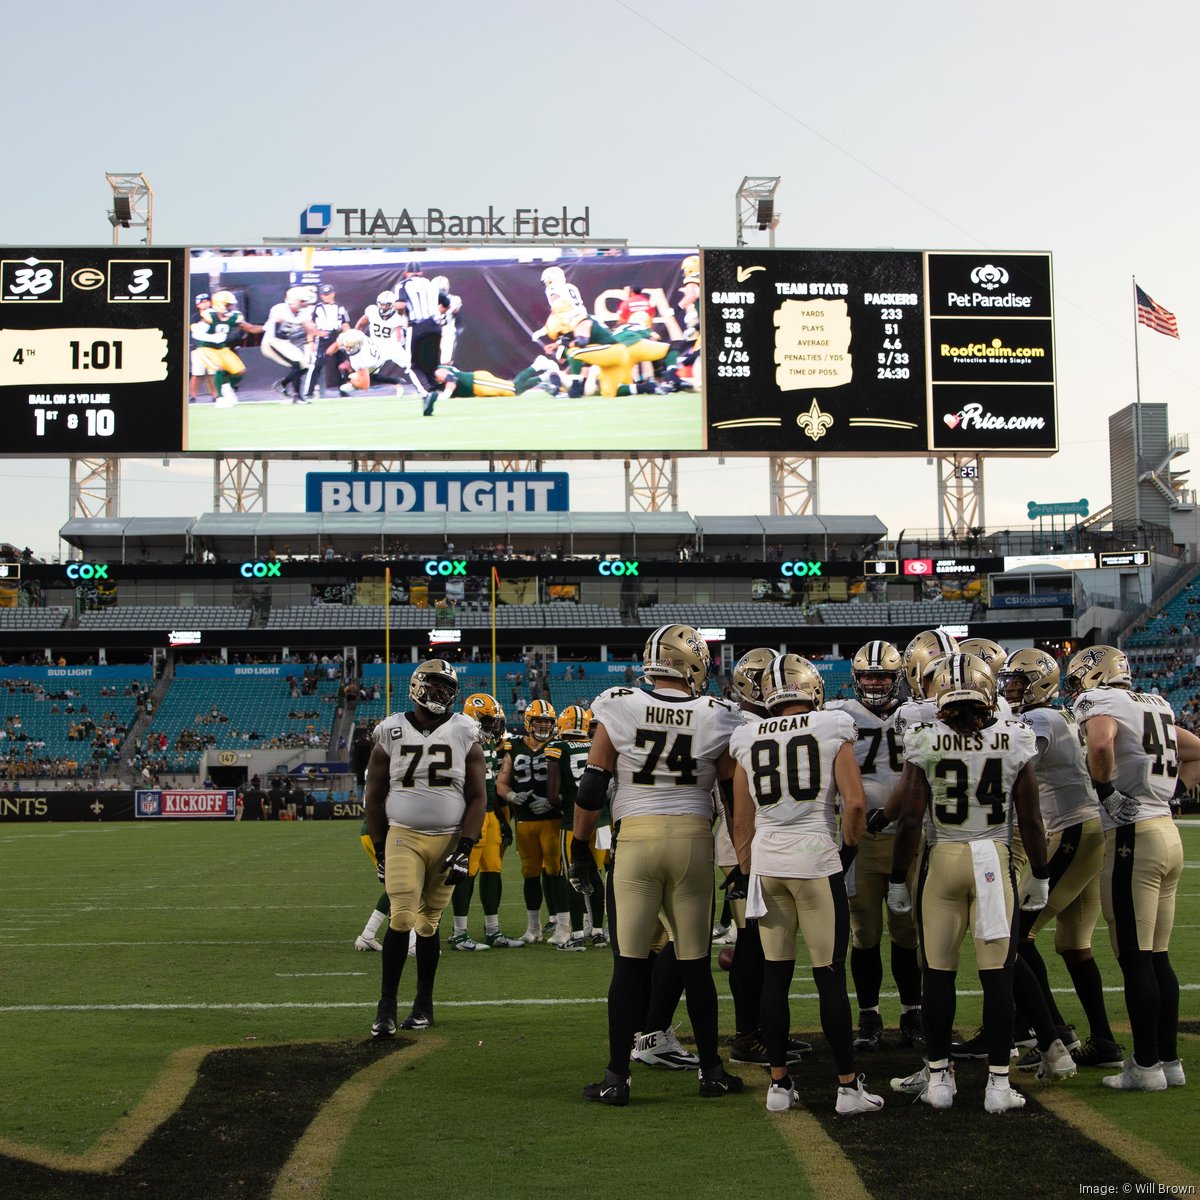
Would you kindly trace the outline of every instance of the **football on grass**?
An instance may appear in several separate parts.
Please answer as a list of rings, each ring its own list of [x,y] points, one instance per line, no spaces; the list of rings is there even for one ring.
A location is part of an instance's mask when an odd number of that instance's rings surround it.
[[[718,963],[721,969],[726,971],[730,970],[733,962],[736,946],[723,946],[718,955]]]

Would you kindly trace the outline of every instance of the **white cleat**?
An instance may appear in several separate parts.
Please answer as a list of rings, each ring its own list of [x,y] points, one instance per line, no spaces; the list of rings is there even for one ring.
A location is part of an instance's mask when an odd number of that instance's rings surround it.
[[[488,944],[475,941],[466,931],[449,936],[448,943],[451,949],[461,951],[487,951],[491,948]]]
[[[918,1097],[926,1090],[930,1077],[928,1065],[923,1067],[907,1077],[893,1077],[890,1081],[890,1086],[893,1091]]]
[[[1058,1079],[1069,1078],[1077,1074],[1078,1066],[1061,1039],[1057,1039],[1042,1053],[1037,1069],[1036,1078],[1043,1082],[1051,1082]]]
[[[1186,1078],[1181,1058],[1168,1061],[1164,1060],[1161,1064],[1168,1087],[1182,1087],[1186,1085]]]
[[[794,1087],[784,1084],[772,1082],[769,1086],[766,1101],[766,1109],[770,1112],[782,1112],[801,1105],[798,1093]],[[840,1102],[840,1090],[839,1088],[839,1104]]]
[[[952,1107],[957,1090],[953,1066],[948,1066],[944,1068],[929,1068],[929,1079],[925,1088],[918,1098],[937,1110],[946,1110]]]
[[[1011,1087],[1007,1076],[998,1076],[990,1073],[985,1091],[984,1102],[985,1113],[999,1113],[1022,1108],[1026,1104],[1025,1097]]]
[[[1163,1064],[1159,1063],[1149,1067],[1141,1067],[1131,1055],[1125,1062],[1123,1070],[1120,1074],[1103,1077],[1102,1084],[1107,1087],[1119,1090],[1130,1090],[1150,1092],[1165,1091],[1169,1085]]]
[[[660,1066],[675,1070],[698,1068],[700,1061],[697,1055],[688,1051],[680,1044],[673,1028],[639,1035],[630,1059],[649,1066]]]
[[[865,1076],[860,1074],[853,1085],[840,1085],[837,1090],[836,1111],[838,1115],[853,1115],[879,1111],[884,1105],[883,1098],[867,1091],[865,1084]]]

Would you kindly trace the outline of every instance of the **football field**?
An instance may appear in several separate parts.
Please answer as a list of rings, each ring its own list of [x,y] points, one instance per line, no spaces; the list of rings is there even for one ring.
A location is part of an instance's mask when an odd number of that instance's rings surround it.
[[[869,1085],[887,1100],[880,1114],[837,1119],[832,1059],[819,1034],[815,988],[802,954],[792,991],[792,1028],[816,1044],[795,1075],[805,1106],[782,1115],[765,1112],[765,1072],[742,1066],[747,1094],[701,1101],[694,1074],[633,1067],[632,1103],[625,1110],[584,1103],[579,1089],[601,1076],[607,1055],[604,1001],[612,959],[605,948],[565,954],[545,945],[472,954],[442,951],[433,1029],[375,1045],[368,1038],[378,987],[379,956],[352,950],[379,891],[353,822],[5,826],[0,833],[0,1195],[18,1200],[344,1197],[593,1195],[606,1197],[787,1195],[805,1197],[1072,1196],[1109,1184],[1117,1195],[1150,1193],[1145,1184],[1193,1188],[1200,1175],[1200,823],[1183,827],[1186,860],[1172,952],[1182,987],[1182,1055],[1194,1081],[1157,1096],[1102,1089],[1098,1069],[1046,1086],[1023,1074],[1014,1082],[1030,1099],[1026,1110],[995,1117],[982,1113],[983,1066],[962,1065],[955,1108],[938,1113],[888,1089],[888,1076],[915,1071],[920,1059],[896,1045],[897,1001],[885,970],[883,1014],[891,1035],[884,1050],[859,1059]],[[1117,1038],[1129,1044],[1120,981],[1102,922],[1095,942]],[[959,976],[958,1028],[978,1025],[981,998],[967,943]],[[503,928],[512,936],[525,928],[517,856],[506,858]],[[1068,1020],[1082,1016],[1047,929],[1040,941]],[[734,1032],[727,977],[718,971],[722,1036]],[[400,983],[401,1016],[413,993],[415,960]],[[483,919],[476,900],[471,929],[480,934]]]
[[[516,397],[438,399],[433,416],[423,417],[421,401],[414,395],[397,396],[378,390],[365,395],[324,397],[305,405],[273,400],[246,401],[230,409],[195,403],[188,406],[187,449],[194,451],[356,451],[364,453],[419,451],[622,451],[634,453],[704,448],[702,395],[688,392],[606,399],[596,396],[574,400],[535,390]]]

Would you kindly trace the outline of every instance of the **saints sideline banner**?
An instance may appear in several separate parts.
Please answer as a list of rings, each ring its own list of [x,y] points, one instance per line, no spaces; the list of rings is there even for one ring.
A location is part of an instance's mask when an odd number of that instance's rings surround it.
[[[130,791],[40,791],[33,787],[18,791],[0,790],[0,822],[10,823],[33,822],[92,822],[132,821],[134,817],[134,793]]]

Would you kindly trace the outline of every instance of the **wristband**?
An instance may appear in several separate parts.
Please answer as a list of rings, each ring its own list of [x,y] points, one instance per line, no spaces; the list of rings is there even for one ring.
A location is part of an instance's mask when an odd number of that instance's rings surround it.
[[[1031,866],[1031,874],[1034,879],[1041,880],[1047,880],[1050,875],[1050,870],[1049,863],[1039,868],[1035,868]]]
[[[1094,787],[1100,800],[1104,800],[1116,790],[1114,784],[1110,781],[1103,781],[1091,780]]]

